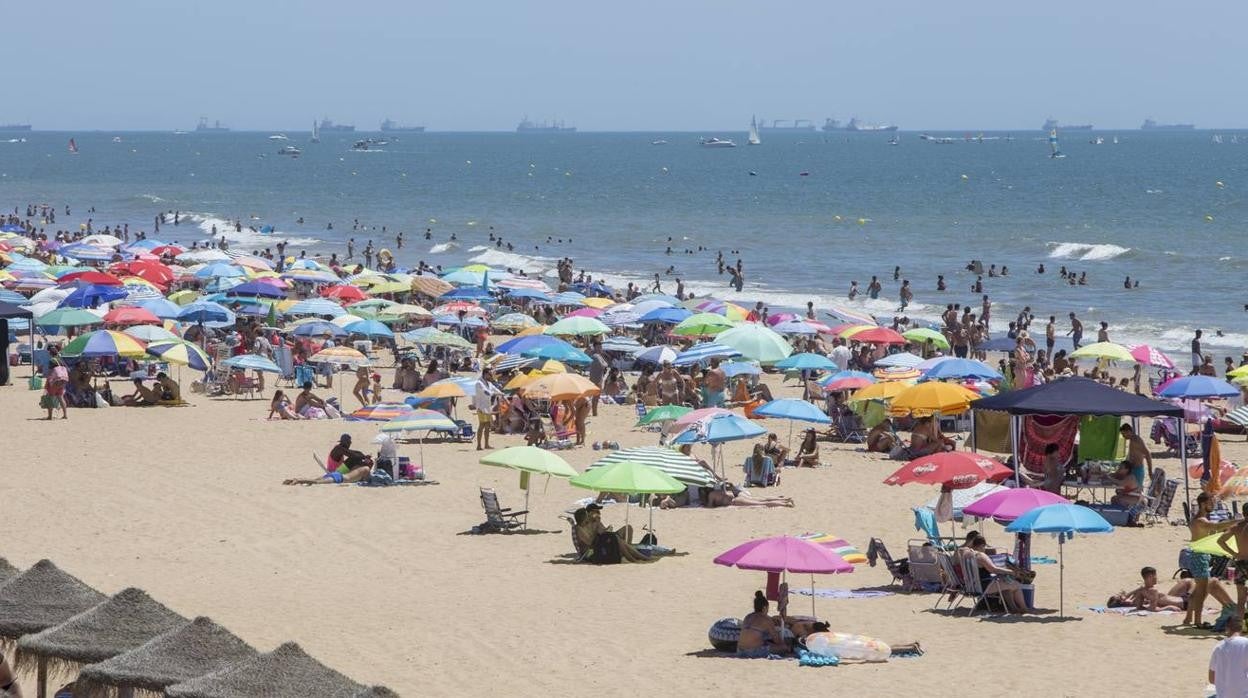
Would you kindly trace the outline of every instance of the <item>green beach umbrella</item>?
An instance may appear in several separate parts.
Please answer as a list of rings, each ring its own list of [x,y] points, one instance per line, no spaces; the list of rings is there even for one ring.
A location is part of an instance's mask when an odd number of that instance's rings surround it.
[[[600,321],[594,318],[582,316],[564,317],[544,330],[544,334],[550,335],[563,336],[573,335],[578,336],[592,336],[610,334],[610,328]]]
[[[1224,532],[1216,532],[1191,543],[1189,547],[1193,553],[1202,553],[1223,556],[1227,556],[1227,552],[1220,547],[1217,542]],[[1232,551],[1238,553],[1236,540],[1233,536],[1226,541]]]
[[[672,330],[672,334],[683,336],[700,336],[717,335],[734,327],[735,323],[721,314],[703,312],[694,314],[678,323]]]
[[[36,324],[43,327],[77,327],[103,323],[103,319],[99,316],[84,309],[67,307],[55,309],[41,316],[36,320]]]
[[[1137,362],[1127,348],[1119,344],[1111,342],[1098,342],[1080,348],[1071,353],[1070,357],[1075,359],[1084,358],[1103,359],[1113,361],[1122,361],[1132,363]]]
[[[686,485],[657,468],[634,461],[621,461],[611,464],[592,468],[568,481],[576,487],[602,492],[633,494],[677,494],[686,490]],[[651,525],[652,530],[653,511],[654,507],[650,507]],[[626,503],[626,525],[628,520],[628,507]]]
[[[479,462],[485,465],[510,468],[520,472],[520,486],[525,492],[525,510],[529,510],[530,479],[533,474],[547,476],[547,485],[550,477],[571,478],[577,476],[577,471],[561,457],[551,451],[531,446],[518,446],[501,450],[482,457]],[[527,528],[527,514],[525,514],[525,525]]]
[[[650,410],[637,422],[635,426],[643,426],[661,422],[667,422],[674,421],[679,418],[692,411],[691,407],[680,405],[665,405]]]
[[[939,332],[930,328],[916,328],[903,333],[902,336],[911,341],[919,344],[923,344],[929,341],[936,347],[942,349],[949,349],[950,345],[947,339]]]
[[[720,333],[715,337],[715,342],[738,350],[746,358],[765,363],[773,363],[786,358],[793,353],[793,348],[784,337],[764,325],[753,323],[744,323]]]

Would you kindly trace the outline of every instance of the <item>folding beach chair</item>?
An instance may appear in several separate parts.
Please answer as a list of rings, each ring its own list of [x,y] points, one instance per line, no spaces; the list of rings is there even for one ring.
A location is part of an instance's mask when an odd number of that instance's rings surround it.
[[[963,593],[963,598],[971,599],[975,602],[971,607],[968,615],[974,615],[982,603],[985,610],[991,611],[990,603],[993,595],[986,592],[982,584],[974,557],[969,555],[962,558],[961,562]],[[1003,596],[999,591],[996,596],[1001,608],[1005,609],[1005,602]]]
[[[1163,478],[1160,492],[1149,508],[1145,510],[1144,515],[1147,521],[1151,523],[1166,522],[1180,483],[1178,479],[1167,479]]]
[[[508,532],[524,526],[520,518],[528,513],[528,510],[514,511],[509,508],[502,508],[499,503],[496,492],[493,488],[480,488],[480,498],[486,517],[486,522],[474,527],[474,531],[480,533]]]
[[[938,550],[935,555],[941,578],[942,590],[933,608],[938,608],[942,602],[946,602],[949,610],[955,610],[965,596],[966,589],[961,576],[957,571],[953,556],[946,551]]]
[[[274,355],[273,356],[274,362],[282,371],[278,379],[280,384],[293,387],[295,384],[295,369],[293,363],[293,357],[290,348],[285,346],[273,348]]]
[[[913,581],[907,570],[903,569],[902,565],[893,559],[882,540],[878,538],[871,538],[866,554],[870,565],[875,567],[877,559],[882,560],[893,578],[890,584],[900,582],[905,588],[911,588]]]
[[[938,549],[930,545],[922,545],[925,541],[913,540],[908,543],[908,561],[909,573],[914,583],[924,590],[943,589],[945,584],[937,558]]]

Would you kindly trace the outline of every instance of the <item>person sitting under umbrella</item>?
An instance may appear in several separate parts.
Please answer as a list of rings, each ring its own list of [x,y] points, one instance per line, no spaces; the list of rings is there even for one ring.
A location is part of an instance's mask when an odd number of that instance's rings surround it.
[[[627,524],[616,531],[602,523],[600,514],[602,506],[596,503],[591,503],[585,507],[574,512],[574,533],[579,549],[592,551],[598,536],[605,534],[615,535],[618,539],[618,545],[621,555],[621,562],[646,562],[651,559],[631,544],[633,529]]]
[[[1022,593],[1021,584],[1011,576],[1019,573],[1014,569],[997,566],[986,552],[987,544],[986,539],[981,535],[976,535],[970,541],[968,546],[974,559],[985,594],[998,594],[1004,601],[1007,612],[1021,614],[1029,611]]]
[[[284,480],[283,485],[304,485],[354,483],[367,479],[371,474],[373,467],[373,458],[359,451],[351,449],[352,437],[348,434],[342,434],[338,442],[329,453],[326,466],[326,472],[322,477],[305,479],[295,478]]]
[[[1065,470],[1060,460],[1058,443],[1050,443],[1045,446],[1043,466],[1043,474],[1038,476],[1027,473],[1025,469],[1020,470],[1021,479],[1030,487],[1041,489],[1056,494],[1061,494],[1061,485],[1065,476]]]
[[[768,434],[766,445],[762,445],[764,455],[770,458],[777,467],[781,467],[785,464],[789,451],[787,447],[781,445],[777,434],[773,432]]]
[[[761,590],[755,593],[753,601],[753,612],[742,618],[737,649],[737,655],[741,657],[764,658],[772,654],[787,654],[790,650],[779,629],[779,618],[774,618],[769,615],[769,602]]]
[[[135,387],[135,391],[131,395],[123,396],[122,401],[123,406],[150,406],[158,404],[161,398],[160,393],[156,390],[145,386],[141,378],[135,377],[133,380]]]
[[[866,448],[868,452],[890,453],[898,444],[891,418],[885,418],[868,432],[866,439]]]
[[[765,454],[765,447],[761,444],[755,444],[752,455],[746,458],[744,465],[746,486],[767,487],[778,483],[778,477],[775,464],[771,457]]]
[[[180,388],[179,384],[164,372],[159,372],[156,377],[156,382],[159,387],[162,401],[168,403],[182,403]]]

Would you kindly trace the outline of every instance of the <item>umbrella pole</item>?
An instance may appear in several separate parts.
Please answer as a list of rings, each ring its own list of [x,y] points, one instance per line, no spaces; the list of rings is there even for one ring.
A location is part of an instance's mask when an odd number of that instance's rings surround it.
[[[37,666],[36,691],[37,698],[46,698],[47,694],[47,671],[46,658],[41,656],[38,660]],[[32,349],[33,352],[33,344]]]
[[[792,453],[792,440],[793,424],[793,420],[788,420],[789,424],[788,437],[787,447],[789,453]],[[784,466],[783,462],[778,464],[775,464],[778,469]]]
[[[811,592],[812,614],[812,618],[817,620],[817,616],[815,604],[815,585],[814,576],[811,572]]]
[[[1184,485],[1186,508],[1186,512],[1191,512],[1190,482],[1189,477],[1187,460],[1186,437],[1186,420],[1185,415],[1178,418],[1179,432],[1179,446],[1180,466],[1184,476]]]
[[[1019,453],[1019,436],[1018,431],[1022,418],[1014,414],[1010,419],[1011,446],[1015,469],[1015,487],[1021,486],[1021,473],[1022,465]]]
[[[1064,542],[1059,538],[1059,607],[1061,617],[1064,617]]]

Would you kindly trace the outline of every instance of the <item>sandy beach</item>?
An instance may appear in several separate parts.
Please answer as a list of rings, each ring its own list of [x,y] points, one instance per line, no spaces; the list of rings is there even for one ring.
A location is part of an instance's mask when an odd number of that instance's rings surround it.
[[[137,585],[185,616],[209,615],[263,651],[293,639],[316,657],[360,682],[386,684],[404,695],[469,695],[501,690],[516,695],[572,691],[619,696],[654,689],[692,695],[748,695],[765,686],[796,694],[830,690],[839,695],[960,694],[970,686],[992,695],[1198,694],[1215,635],[1181,628],[1182,614],[1127,617],[1092,613],[1111,593],[1138,585],[1138,568],[1151,564],[1168,581],[1187,533],[1186,527],[1162,525],[1078,537],[1066,545],[1066,619],[1058,618],[1058,565],[1038,565],[1036,606],[1050,610],[1032,617],[971,617],[931,611],[935,594],[900,594],[881,598],[816,600],[817,614],[834,629],[897,642],[921,641],[926,655],[881,663],[802,669],[796,662],[728,658],[710,651],[706,629],[718,618],[744,616],[765,575],[712,565],[712,557],[751,537],[830,532],[865,550],[869,537],[881,537],[898,557],[915,533],[910,509],[936,495],[933,488],[881,484],[898,464],[843,444],[821,444],[824,468],[786,470],[778,492],[796,498],[795,509],[680,509],[655,513],[660,541],[679,553],[651,564],[600,566],[572,563],[568,526],[557,516],[586,493],[557,480],[533,491],[527,534],[467,535],[482,518],[477,487],[496,487],[504,506],[522,508],[515,472],[479,465],[472,444],[426,444],[425,467],[437,486],[377,489],[353,486],[281,487],[283,478],[317,476],[312,451],[324,454],[344,430],[370,449],[376,423],[328,421],[267,422],[267,400],[212,399],[189,393],[190,407],[71,411],[69,420],[40,421],[36,395],[21,384],[0,388],[0,413],[5,415],[7,463],[0,487],[7,525],[1,554],[23,568],[46,556],[106,594]],[[590,425],[590,439],[611,439],[627,446],[654,444],[657,435],[635,429],[632,406],[604,406]],[[814,580],[818,588],[888,588],[889,576],[882,566]],[[587,447],[559,452],[579,470],[601,454]],[[1058,557],[1057,541],[1038,535],[1032,555]],[[1008,546],[1010,537],[990,521],[981,525],[990,543]],[[731,468],[743,460],[749,442],[733,442],[725,451]],[[800,397],[798,387],[769,378],[777,397]],[[1233,436],[1222,455],[1234,461],[1248,454]],[[621,506],[609,506],[602,517],[609,525],[623,523]],[[790,612],[809,613],[809,598],[794,595]],[[520,436],[494,436],[494,447],[522,444]],[[1174,476],[1179,475],[1177,459],[1157,459]],[[403,445],[400,453],[415,456],[416,445]],[[633,508],[634,524],[647,513]]]

